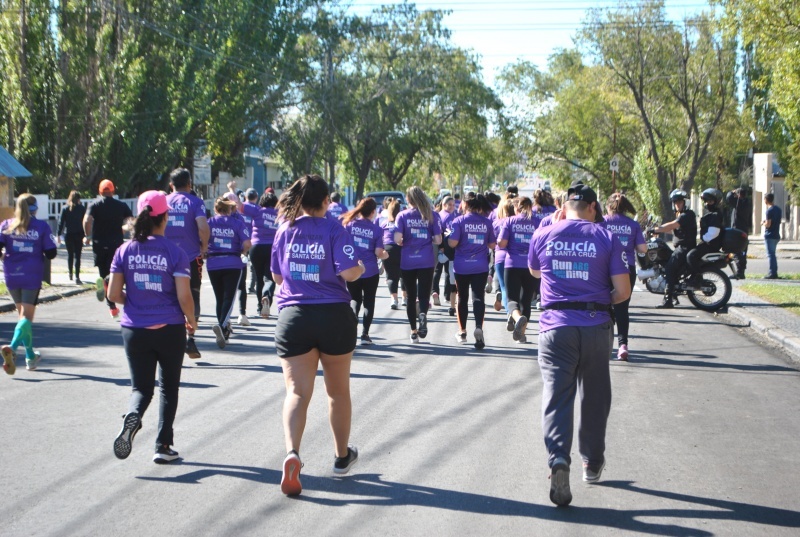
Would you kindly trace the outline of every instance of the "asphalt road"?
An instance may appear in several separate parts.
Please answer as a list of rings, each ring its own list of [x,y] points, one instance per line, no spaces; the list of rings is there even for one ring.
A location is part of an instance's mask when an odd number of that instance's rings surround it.
[[[274,321],[257,319],[250,328],[236,330],[228,349],[217,350],[204,314],[199,343],[204,358],[185,361],[175,444],[183,459],[163,467],[151,462],[157,422],[157,401],[150,407],[129,459],[117,460],[111,451],[129,396],[129,377],[118,326],[91,294],[40,306],[35,323],[35,343],[44,356],[36,373],[20,368],[14,377],[0,376],[0,450],[6,454],[0,480],[4,514],[0,528],[2,536],[57,535],[635,535],[797,535],[800,530],[800,486],[794,466],[800,446],[800,374],[779,356],[707,314],[686,306],[663,314],[652,308],[660,298],[638,290],[634,296],[630,363],[612,363],[614,397],[607,440],[607,465],[600,485],[586,486],[581,482],[579,461],[572,469],[573,506],[559,510],[550,503],[547,465],[540,424],[541,379],[536,359],[535,335],[527,345],[514,344],[499,313],[489,313],[486,329],[487,349],[480,351],[454,341],[455,323],[443,307],[432,311],[429,338],[419,345],[410,344],[404,312],[389,310],[386,289],[382,286],[372,334],[377,346],[358,350],[352,367],[353,441],[361,449],[361,458],[348,477],[332,477],[333,449],[321,376],[311,406],[303,447],[303,495],[293,500],[279,493],[280,468],[284,455],[280,412],[285,389],[272,340]],[[13,314],[0,315],[0,340],[9,340],[15,320]],[[213,297],[206,282],[202,308],[211,312]]]

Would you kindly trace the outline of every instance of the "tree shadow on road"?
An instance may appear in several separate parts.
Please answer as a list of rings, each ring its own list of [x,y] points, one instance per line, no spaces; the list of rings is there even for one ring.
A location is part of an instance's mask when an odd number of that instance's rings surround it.
[[[202,361],[204,362],[193,362],[200,368],[205,369],[236,370],[266,373],[283,374],[282,368],[277,365],[255,364],[218,364]],[[398,380],[405,380],[404,377],[355,373],[351,372],[350,377],[352,379]],[[317,371],[317,377],[323,377],[323,372],[321,369]]]
[[[719,362],[716,355],[682,352],[673,352],[654,350],[648,350],[641,354],[630,354],[628,363],[647,365],[659,365],[676,367],[693,368],[727,369],[735,372],[764,373],[797,373],[798,371],[790,367],[766,364],[752,364]]]
[[[32,376],[28,377],[15,377],[15,380],[23,382],[32,383],[70,381],[83,380],[111,384],[126,387],[131,387],[131,382],[130,378],[117,378],[103,377],[92,375],[69,373],[60,372],[52,369],[48,369],[38,368]],[[186,382],[181,380],[180,389],[194,389],[217,388],[217,385]],[[35,377],[42,373],[44,373],[57,376],[59,378]],[[158,386],[158,380],[156,380],[156,386]]]

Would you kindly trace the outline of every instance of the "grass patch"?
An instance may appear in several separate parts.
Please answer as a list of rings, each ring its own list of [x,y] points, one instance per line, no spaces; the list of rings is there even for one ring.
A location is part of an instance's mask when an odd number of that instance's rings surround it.
[[[738,288],[754,296],[756,296],[773,304],[796,314],[800,315],[800,286],[795,286],[765,283],[747,283]]]
[[[778,275],[779,279],[786,280],[800,280],[800,273],[780,273],[779,271]],[[746,273],[746,279],[763,279],[767,274],[760,274]]]

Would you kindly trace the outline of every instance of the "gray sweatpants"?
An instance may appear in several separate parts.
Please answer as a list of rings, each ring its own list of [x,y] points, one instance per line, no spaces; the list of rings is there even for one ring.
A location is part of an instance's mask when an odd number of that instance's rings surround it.
[[[560,327],[538,334],[538,359],[543,380],[542,409],[542,425],[545,444],[549,454],[548,464],[551,468],[556,458],[563,457],[569,464],[573,435],[573,412],[576,389],[580,397],[581,417],[578,427],[579,452],[584,461],[594,466],[604,462],[606,426],[611,404],[611,389],[609,367],[609,358],[613,341],[613,323],[609,322],[593,327]]]

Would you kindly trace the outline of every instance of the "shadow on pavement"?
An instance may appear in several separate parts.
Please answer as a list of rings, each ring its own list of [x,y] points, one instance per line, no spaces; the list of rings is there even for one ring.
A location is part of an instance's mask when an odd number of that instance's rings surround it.
[[[765,373],[788,372],[797,373],[797,370],[789,367],[775,365],[743,364],[735,364],[712,361],[707,360],[717,358],[713,355],[678,352],[670,352],[655,350],[648,350],[645,355],[633,354],[629,357],[630,362],[641,364],[657,364],[667,366],[681,366],[694,368],[701,367],[716,369],[728,369],[736,371],[752,373]],[[687,360],[683,358],[699,358],[696,360]]]
[[[282,376],[282,368],[278,366],[254,364],[221,365],[203,361],[201,362],[193,362],[199,367],[205,369],[237,370],[281,374]],[[351,372],[350,378],[355,379],[395,380],[406,380],[402,377],[380,375],[372,375],[356,373]],[[321,369],[316,372],[318,377],[323,377],[323,372]]]
[[[46,373],[52,375],[60,376],[62,378],[35,378],[34,376],[26,377],[15,377],[14,380],[31,383],[84,380],[103,383],[112,384],[119,386],[130,387],[131,383],[130,378],[125,378],[121,379],[102,377],[91,375],[58,372],[51,369],[38,368],[32,375],[37,375],[41,373]],[[215,385],[186,382],[182,381],[180,385],[180,389],[186,389],[197,388],[201,389],[210,388],[218,388],[219,386]],[[158,386],[158,380],[155,385]]]

